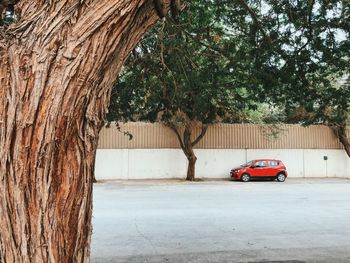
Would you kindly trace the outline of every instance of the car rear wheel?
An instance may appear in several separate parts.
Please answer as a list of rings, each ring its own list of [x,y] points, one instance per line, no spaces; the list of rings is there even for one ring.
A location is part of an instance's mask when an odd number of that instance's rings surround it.
[[[241,181],[243,182],[247,182],[250,181],[250,177],[249,174],[245,174],[247,173],[243,174],[241,177]]]
[[[284,182],[286,178],[286,175],[282,173],[281,173],[277,175],[277,181],[280,182]]]

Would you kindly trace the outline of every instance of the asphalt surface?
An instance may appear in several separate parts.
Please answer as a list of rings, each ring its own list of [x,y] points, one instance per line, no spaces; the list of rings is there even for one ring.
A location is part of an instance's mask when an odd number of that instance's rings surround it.
[[[295,262],[323,262],[350,263],[350,179],[296,179],[288,178],[285,183],[271,182],[250,182],[246,183],[226,181],[185,182],[181,181],[118,181],[97,183],[94,187],[92,254],[91,261],[96,263],[121,262],[129,263],[152,262],[196,263],[217,262]]]

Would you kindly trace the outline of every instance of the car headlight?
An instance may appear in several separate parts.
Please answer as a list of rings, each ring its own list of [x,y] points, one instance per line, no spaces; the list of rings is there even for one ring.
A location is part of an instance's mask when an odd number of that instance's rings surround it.
[[[234,171],[237,173],[239,172],[243,169],[238,169]]]

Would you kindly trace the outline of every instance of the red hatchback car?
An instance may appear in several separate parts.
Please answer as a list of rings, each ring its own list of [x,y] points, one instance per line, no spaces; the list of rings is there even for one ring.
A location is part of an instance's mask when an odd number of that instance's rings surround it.
[[[246,163],[238,167],[231,169],[230,176],[231,174],[231,179],[240,180],[244,182],[248,182],[252,179],[262,179],[264,178],[276,180],[280,182],[284,182],[288,174],[285,166],[281,160],[267,159],[259,159],[257,160],[253,160]]]

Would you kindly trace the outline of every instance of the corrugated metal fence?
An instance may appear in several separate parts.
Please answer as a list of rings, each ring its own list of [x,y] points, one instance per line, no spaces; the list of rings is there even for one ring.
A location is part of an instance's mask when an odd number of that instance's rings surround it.
[[[340,149],[343,147],[328,126],[316,125],[307,127],[303,127],[299,125],[264,125],[242,124],[217,124],[209,126],[206,134],[196,147],[200,149]],[[120,124],[121,132],[113,125],[109,128],[103,128],[100,134],[99,148],[104,149],[133,149],[172,148],[179,148],[179,143],[173,131],[161,124],[154,124],[137,122],[133,123]],[[122,132],[129,132],[133,136],[132,140]],[[195,127],[194,135],[199,133],[199,127]],[[350,136],[349,130],[348,135]]]

